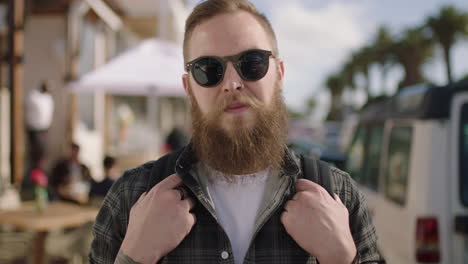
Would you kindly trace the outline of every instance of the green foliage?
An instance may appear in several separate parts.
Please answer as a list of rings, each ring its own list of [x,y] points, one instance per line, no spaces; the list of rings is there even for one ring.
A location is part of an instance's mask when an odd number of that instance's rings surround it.
[[[427,19],[426,26],[431,31],[433,39],[439,43],[443,49],[447,78],[450,84],[453,80],[452,73],[451,50],[456,41],[464,37],[468,36],[468,14],[457,10],[454,6],[448,5],[441,9],[437,15],[432,16]]]
[[[331,92],[332,96],[341,96],[341,95],[343,92],[345,85],[345,83],[343,79],[340,75],[334,74],[335,75],[330,75],[327,79],[325,84],[329,91]]]
[[[299,119],[304,118],[305,114],[297,111],[291,110],[293,109],[288,109],[288,112],[290,119]]]
[[[325,82],[325,85],[330,92],[331,96],[331,105],[329,114],[327,118],[329,120],[337,120],[337,119],[340,115],[340,110],[343,105],[342,106],[341,98],[345,88],[346,84],[344,79],[342,75],[338,74],[333,74],[329,75]]]
[[[403,32],[402,37],[394,44],[393,49],[394,54],[399,64],[404,68],[405,76],[401,82],[400,87],[417,84],[425,81],[426,79],[422,73],[422,66],[433,57],[434,51],[434,42],[430,35],[429,36],[423,27],[416,27],[414,28],[410,28]]]
[[[315,109],[317,105],[317,101],[315,97],[311,97],[307,99],[306,106],[306,115],[308,115],[312,114]]]
[[[442,46],[447,47],[453,46],[457,39],[464,37],[468,35],[468,14],[464,12],[459,11],[453,6],[449,5],[444,7],[443,7],[437,15],[429,17],[426,22],[427,26],[431,29],[434,39],[439,42]]]
[[[377,64],[385,75],[389,68],[398,62],[396,58],[394,49],[395,45],[395,40],[386,26],[380,26],[377,31],[372,44],[373,56],[373,63]]]

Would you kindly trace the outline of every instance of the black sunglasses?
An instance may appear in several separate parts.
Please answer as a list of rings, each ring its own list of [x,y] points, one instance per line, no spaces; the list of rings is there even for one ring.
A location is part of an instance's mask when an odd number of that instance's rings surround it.
[[[226,65],[228,61],[232,62],[237,72],[242,79],[246,81],[256,81],[262,79],[268,71],[269,65],[269,57],[273,55],[271,51],[256,49],[251,49],[236,55],[223,57],[209,56],[203,56],[191,61],[186,64],[186,71],[191,72],[194,79],[200,86],[207,87],[212,87],[222,82],[226,69]]]

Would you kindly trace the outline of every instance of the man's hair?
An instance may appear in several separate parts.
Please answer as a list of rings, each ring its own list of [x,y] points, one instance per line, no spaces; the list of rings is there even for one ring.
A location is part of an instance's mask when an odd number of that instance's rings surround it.
[[[75,142],[71,142],[70,145],[70,146],[72,150],[76,150],[79,151],[80,150],[80,146],[76,143]]]
[[[276,36],[270,22],[265,15],[259,12],[253,4],[246,0],[207,0],[199,4],[195,7],[190,15],[186,20],[183,46],[184,62],[188,62],[188,44],[195,27],[209,19],[221,14],[232,13],[239,11],[243,11],[247,12],[255,17],[265,30],[269,36],[273,49],[273,55],[277,56],[279,55]]]
[[[105,158],[103,160],[103,167],[106,169],[110,169],[115,165],[116,161],[114,157],[109,156],[105,156]]]
[[[48,83],[47,81],[43,81],[40,86],[40,89],[38,89],[42,92],[40,93],[46,93],[50,92],[49,85],[48,87]]]

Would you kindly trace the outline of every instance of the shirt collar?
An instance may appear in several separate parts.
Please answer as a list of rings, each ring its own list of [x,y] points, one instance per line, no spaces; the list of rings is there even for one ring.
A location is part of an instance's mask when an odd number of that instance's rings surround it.
[[[187,180],[186,185],[188,183],[192,183],[193,177],[186,177],[193,168],[197,165],[198,160],[193,149],[192,143],[189,143],[184,149],[177,160],[175,170],[177,174],[183,178],[184,182]],[[296,154],[291,150],[287,148],[284,155],[282,169],[282,173],[280,174],[290,177],[297,177],[301,170],[300,167],[300,161]],[[192,180],[188,179],[192,178]]]

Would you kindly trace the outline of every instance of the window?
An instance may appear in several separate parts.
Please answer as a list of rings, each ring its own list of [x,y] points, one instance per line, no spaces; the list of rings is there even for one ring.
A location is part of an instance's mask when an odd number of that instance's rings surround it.
[[[460,148],[459,152],[460,184],[460,194],[462,203],[464,206],[468,206],[468,103],[462,106],[461,111],[460,135],[460,145],[459,143]]]
[[[390,136],[389,148],[386,171],[386,179],[385,192],[387,197],[391,200],[403,205],[405,204],[406,200],[408,177],[410,162],[410,157],[412,134],[412,127],[396,127],[392,129]]]
[[[379,180],[380,161],[383,137],[383,125],[377,124],[372,124],[370,125],[362,126],[358,129],[353,142],[348,153],[346,171],[361,185],[367,187],[375,191],[378,191]]]
[[[96,128],[95,119],[95,94],[93,93],[81,93],[79,94],[78,94],[79,116],[81,122],[86,126],[88,130],[93,130]]]
[[[351,146],[349,150],[346,165],[346,170],[357,182],[361,183],[363,179],[363,166],[365,155],[364,151],[365,149],[365,141],[367,134],[367,132],[364,127],[359,127],[356,132],[355,137]]]
[[[373,126],[370,131],[370,135],[368,144],[366,146],[366,151],[365,172],[363,180],[363,184],[373,190],[378,191],[379,180],[380,161],[382,149],[383,133],[383,126]]]
[[[154,136],[154,132],[153,129],[148,122],[147,99],[145,96],[118,96],[116,95],[112,97],[112,107],[111,118],[108,119],[109,125],[110,153],[116,155],[127,154],[142,153],[152,146],[148,146],[150,137]]]

